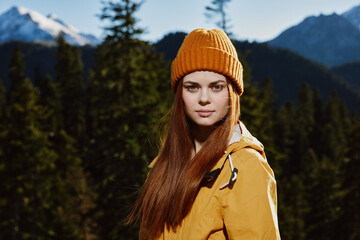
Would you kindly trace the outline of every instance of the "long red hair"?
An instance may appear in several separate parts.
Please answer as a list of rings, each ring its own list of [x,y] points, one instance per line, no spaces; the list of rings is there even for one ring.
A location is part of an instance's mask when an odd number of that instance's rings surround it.
[[[166,227],[175,231],[182,221],[190,211],[204,175],[213,168],[224,153],[227,147],[231,132],[240,115],[239,96],[229,80],[228,79],[229,101],[229,112],[207,139],[203,146],[196,155],[192,158],[192,152],[194,148],[194,141],[191,133],[190,124],[184,112],[182,96],[182,80],[178,83],[174,101],[169,113],[169,121],[166,136],[155,163],[149,173],[147,179],[144,184],[140,195],[128,217],[127,223],[132,223],[140,221],[141,231],[153,239],[160,235]]]

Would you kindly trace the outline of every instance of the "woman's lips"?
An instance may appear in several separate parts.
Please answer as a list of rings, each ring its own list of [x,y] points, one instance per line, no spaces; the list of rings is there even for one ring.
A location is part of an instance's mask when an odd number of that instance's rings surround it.
[[[205,110],[198,110],[200,111],[196,111],[199,115],[201,117],[210,117],[213,113],[215,111]]]

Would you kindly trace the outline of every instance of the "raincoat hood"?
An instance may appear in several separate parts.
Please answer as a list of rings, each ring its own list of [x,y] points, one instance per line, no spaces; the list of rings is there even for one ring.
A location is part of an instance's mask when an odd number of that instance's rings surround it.
[[[260,142],[254,137],[253,137],[242,122],[239,122],[239,123],[235,125],[233,132],[228,145],[227,152],[232,153],[230,152],[235,152],[243,148],[251,148],[257,151],[262,154],[265,158],[264,152],[264,148],[261,142]]]

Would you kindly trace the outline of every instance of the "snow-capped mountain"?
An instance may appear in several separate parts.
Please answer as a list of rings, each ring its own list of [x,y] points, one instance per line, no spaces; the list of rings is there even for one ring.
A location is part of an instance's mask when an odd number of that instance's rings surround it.
[[[38,12],[29,10],[23,7],[17,6],[19,7],[14,6],[4,13],[0,15],[0,43],[16,40],[30,42],[55,43],[58,36],[61,34],[69,44],[80,46],[87,45],[98,45],[101,41],[91,34],[84,34],[74,27],[64,22],[60,19],[53,15],[44,16]]]
[[[329,66],[334,66],[344,64],[344,63],[360,59],[360,5],[340,15],[336,14],[327,15],[311,16],[306,18],[300,23],[287,29],[278,36],[267,43],[270,45],[288,49],[298,53],[303,56]]]
[[[359,29],[360,32],[360,5],[355,7],[354,7],[347,11],[342,14],[340,15],[345,18]]]

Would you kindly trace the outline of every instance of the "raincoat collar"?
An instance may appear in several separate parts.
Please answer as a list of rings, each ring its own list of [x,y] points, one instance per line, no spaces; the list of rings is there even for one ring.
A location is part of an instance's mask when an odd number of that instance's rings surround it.
[[[231,137],[229,141],[228,146],[229,146],[234,143],[240,141],[242,136],[242,132],[240,128],[240,122],[239,122],[234,126],[233,131]]]

